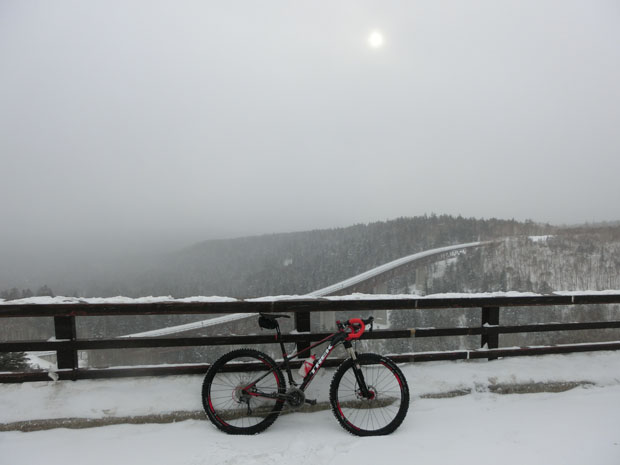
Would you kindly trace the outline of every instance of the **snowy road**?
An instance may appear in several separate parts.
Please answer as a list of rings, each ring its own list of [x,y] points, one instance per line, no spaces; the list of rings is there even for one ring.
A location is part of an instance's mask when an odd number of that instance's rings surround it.
[[[620,465],[620,351],[503,359],[495,361],[441,362],[402,365],[412,392],[412,402],[405,423],[393,434],[386,437],[361,439],[351,436],[340,427],[330,411],[282,415],[268,430],[258,436],[236,437],[219,432],[207,421],[192,420],[169,424],[120,425],[76,430],[58,429],[25,433],[16,431],[0,432],[0,465],[65,464],[72,459],[81,465],[141,465],[176,464],[185,465],[340,464],[347,460],[356,464],[384,465],[403,462],[417,465],[498,463],[502,465]],[[200,376],[173,377],[0,385],[0,424],[36,419],[125,417],[200,410]],[[503,395],[492,392],[499,386],[531,386],[546,389],[556,383],[591,383],[565,392]],[[331,372],[321,370],[309,395],[325,402]],[[471,393],[451,398],[431,398],[436,395],[455,391]]]
[[[349,435],[338,425],[330,412],[284,415],[267,431],[257,436],[247,437],[228,436],[216,430],[206,421],[191,421],[162,425],[127,425],[77,430],[58,429],[31,433],[10,432],[0,433],[0,461],[3,465],[62,464],[71,456],[82,465],[132,464],[137,465],[174,464],[203,465],[324,464],[356,463],[363,464],[400,463],[477,465],[488,461],[508,465],[538,464],[553,465],[618,465],[620,461],[620,386],[578,388],[567,392],[515,395],[500,395],[487,392],[446,399],[415,399],[404,425],[391,436],[378,438],[357,438]]]

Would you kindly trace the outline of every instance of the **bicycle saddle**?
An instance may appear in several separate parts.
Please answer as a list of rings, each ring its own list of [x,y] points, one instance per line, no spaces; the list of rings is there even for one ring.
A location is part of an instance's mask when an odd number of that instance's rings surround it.
[[[282,314],[267,314],[261,313],[258,322],[260,327],[266,329],[275,329],[278,325],[277,318],[290,318],[290,315]]]

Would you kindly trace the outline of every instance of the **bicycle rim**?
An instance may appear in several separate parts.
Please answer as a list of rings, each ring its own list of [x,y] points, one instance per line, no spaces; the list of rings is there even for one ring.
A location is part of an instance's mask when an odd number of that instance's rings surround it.
[[[374,354],[359,354],[358,359],[365,383],[371,393],[371,399],[363,396],[355,374],[352,360],[347,360],[337,370],[334,376],[330,390],[330,398],[333,412],[339,422],[345,429],[353,434],[361,436],[382,435],[391,433],[401,424],[407,413],[409,402],[409,393],[406,379],[395,363],[385,357]]]
[[[262,431],[274,422],[282,408],[282,400],[259,396],[258,393],[273,395],[284,392],[285,388],[283,377],[280,371],[266,354],[250,349],[243,349],[229,353],[216,362],[206,375],[203,385],[203,404],[208,417],[216,427],[230,434],[255,434]],[[256,395],[249,395],[242,390],[263,375],[267,375],[256,384]]]

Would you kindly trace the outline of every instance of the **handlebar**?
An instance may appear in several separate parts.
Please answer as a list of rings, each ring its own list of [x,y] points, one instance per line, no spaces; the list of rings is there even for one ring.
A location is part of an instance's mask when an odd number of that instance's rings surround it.
[[[344,322],[337,321],[338,328],[343,331],[348,327],[351,331],[347,336],[346,340],[349,341],[353,339],[359,339],[365,331],[367,325],[370,325],[371,331],[374,317],[370,316],[370,317],[366,319],[356,318],[351,319]]]
[[[375,318],[371,316],[367,319],[365,320],[361,320],[363,321],[365,325],[370,325],[372,326],[374,319]]]

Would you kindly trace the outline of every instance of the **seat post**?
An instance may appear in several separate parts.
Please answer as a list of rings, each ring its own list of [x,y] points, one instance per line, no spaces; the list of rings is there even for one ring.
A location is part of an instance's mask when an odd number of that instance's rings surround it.
[[[291,370],[289,362],[287,353],[283,342],[281,339],[281,334],[280,327],[277,321],[278,320],[274,320],[276,324],[276,339],[279,343],[283,357],[283,360],[289,383],[292,386],[296,386]]]
[[[295,329],[300,333],[308,333],[311,331],[310,312],[295,312]],[[311,341],[308,339],[297,342],[297,352],[301,352],[305,349],[311,345]]]

